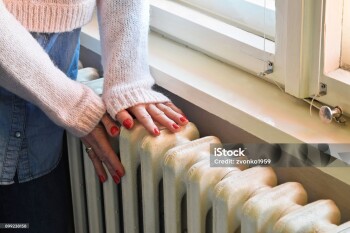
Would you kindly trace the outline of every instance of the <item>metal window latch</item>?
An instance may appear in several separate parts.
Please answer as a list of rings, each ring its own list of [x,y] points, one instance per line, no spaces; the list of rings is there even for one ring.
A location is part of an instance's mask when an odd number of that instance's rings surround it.
[[[273,68],[273,64],[274,66],[273,62],[269,61],[267,63],[267,69],[264,71],[259,73],[258,76],[263,77],[264,77],[269,74],[273,73],[274,69]]]
[[[327,95],[327,84],[323,83],[320,83],[319,86],[319,92],[318,96],[322,96]]]
[[[329,123],[331,123],[333,119],[338,123],[340,123],[344,124],[346,121],[346,120],[343,115],[343,112],[341,108],[337,106],[333,108],[333,109],[327,106],[322,106],[320,109],[319,113],[320,119],[321,117],[322,122]]]

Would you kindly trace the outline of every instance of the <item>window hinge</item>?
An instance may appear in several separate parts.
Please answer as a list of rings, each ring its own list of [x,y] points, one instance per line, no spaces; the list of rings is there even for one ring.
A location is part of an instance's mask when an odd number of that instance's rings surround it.
[[[322,96],[327,95],[327,84],[320,82],[319,87],[319,92],[318,96]]]
[[[258,76],[263,77],[264,77],[269,74],[273,73],[274,69],[273,65],[274,66],[273,62],[269,61],[267,63],[267,69],[264,71],[259,73]]]

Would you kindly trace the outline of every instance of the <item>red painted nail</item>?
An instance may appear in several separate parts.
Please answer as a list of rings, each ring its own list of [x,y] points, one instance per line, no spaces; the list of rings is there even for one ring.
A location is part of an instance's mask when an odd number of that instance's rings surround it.
[[[120,179],[119,176],[115,175],[114,174],[113,179],[116,184],[119,184],[120,183]]]
[[[132,120],[131,119],[127,119],[123,121],[123,124],[125,128],[130,129],[132,126]]]
[[[183,117],[180,118],[180,121],[183,122],[188,122],[188,119],[187,118],[183,116]]]
[[[119,131],[118,127],[114,126],[110,129],[111,134],[113,135],[117,134],[118,130]]]
[[[171,126],[175,129],[179,129],[181,127],[179,125],[175,124],[174,124]]]
[[[104,183],[106,180],[104,176],[102,175],[100,175],[98,176],[101,183]]]
[[[116,174],[117,173],[119,177],[123,177],[122,171],[121,173],[119,170],[116,170]]]
[[[154,134],[159,135],[160,133],[159,129],[155,128],[154,130]]]

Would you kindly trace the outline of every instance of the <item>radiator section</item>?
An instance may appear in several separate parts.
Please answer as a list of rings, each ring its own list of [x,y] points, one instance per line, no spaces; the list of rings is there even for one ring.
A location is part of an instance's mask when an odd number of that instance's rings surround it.
[[[121,188],[115,185],[110,176],[107,182],[101,185],[98,181],[91,162],[86,154],[82,152],[81,145],[75,137],[68,136],[69,152],[75,227],[76,232],[89,233],[137,233],[141,232],[148,233],[164,232],[169,233],[202,233],[206,232],[225,233],[350,233],[350,222],[340,225],[340,211],[332,200],[319,200],[309,204],[307,193],[301,183],[293,182],[278,184],[276,175],[271,167],[257,167],[253,168],[241,167],[210,167],[210,145],[220,143],[219,139],[213,136],[199,138],[199,133],[194,124],[190,123],[178,133],[174,134],[165,129],[161,128],[161,135],[157,137],[152,136],[140,125],[136,123],[132,131],[122,128],[119,140],[120,156],[126,172],[122,179]]]

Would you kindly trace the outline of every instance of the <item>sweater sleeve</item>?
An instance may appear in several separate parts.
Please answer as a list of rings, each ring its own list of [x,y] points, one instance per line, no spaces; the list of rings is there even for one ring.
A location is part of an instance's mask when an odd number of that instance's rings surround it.
[[[101,119],[105,111],[105,107],[100,97],[87,87],[70,79],[53,64],[49,57],[41,47],[24,27],[17,21],[13,15],[9,13],[1,0],[0,1],[0,86],[28,101],[32,102],[45,112],[47,116],[57,124],[63,127],[75,135],[79,137],[83,136],[91,132]]]
[[[102,64],[104,68],[104,78],[105,76],[104,86],[103,99],[110,115],[114,117],[119,111],[141,103],[146,103],[165,102],[170,100],[162,94],[151,90],[155,80],[150,75],[148,60],[148,41],[149,19],[149,4],[148,0],[97,0],[97,5],[100,31],[102,46]]]

